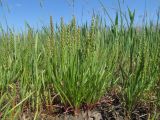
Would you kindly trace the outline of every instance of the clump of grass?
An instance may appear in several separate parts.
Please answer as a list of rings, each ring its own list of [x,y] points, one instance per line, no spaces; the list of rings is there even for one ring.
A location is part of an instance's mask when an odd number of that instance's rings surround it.
[[[73,26],[73,30],[70,26],[65,26],[63,22],[63,20],[61,24],[61,38],[59,42],[59,43],[55,45],[58,46],[57,51],[60,51],[54,56],[56,56],[52,63],[49,63],[49,70],[52,72],[48,75],[50,76],[56,91],[59,95],[62,101],[65,105],[69,105],[76,109],[80,107],[83,103],[91,104],[96,102],[104,93],[109,83],[108,81],[111,74],[112,69],[107,69],[107,67],[111,68],[112,64],[110,64],[110,65],[106,63],[107,56],[106,55],[105,49],[101,49],[101,45],[97,43],[102,40],[100,39],[93,39],[93,34],[94,26],[93,24],[91,29],[89,29],[90,33],[89,39],[85,41],[88,42],[89,46],[87,45],[86,47],[81,45],[81,41],[82,37],[80,28],[77,28],[76,24],[75,23],[75,17],[72,22]],[[83,49],[85,49],[89,52],[86,57],[82,56]],[[95,45],[97,49],[93,49],[93,47],[88,47],[92,45]],[[65,39],[66,41],[67,39],[70,44],[66,44]],[[66,39],[65,37],[66,34]],[[70,51],[72,52],[67,52]]]
[[[36,31],[27,24],[28,32],[18,33],[20,34],[14,33],[14,30],[9,29],[7,33],[1,27],[0,44],[0,54],[1,52],[0,61],[0,113],[2,113],[2,119],[17,119],[18,117],[25,108],[35,112],[35,120],[38,115],[45,107],[48,111],[52,111],[52,107],[55,101],[55,96],[58,98],[60,103],[67,107],[72,107],[77,113],[84,103],[85,104],[89,105],[97,103],[108,89],[112,89],[112,86],[117,85],[121,88],[122,99],[124,103],[124,107],[128,110],[130,115],[138,103],[145,100],[147,93],[155,93],[155,103],[158,108],[160,97],[159,92],[159,76],[160,66],[159,68],[160,61],[159,56],[160,36],[158,23],[155,28],[152,24],[143,27],[138,31],[134,26],[134,20],[135,12],[132,12],[128,9],[130,20],[127,21],[128,25],[127,29],[123,25],[119,25],[119,15],[117,12],[115,21],[110,29],[107,28],[106,23],[100,22],[98,17],[93,16],[91,23],[91,25],[86,24],[81,26],[77,25],[75,16],[69,24],[65,24],[63,17],[59,26],[54,27],[52,17],[50,17],[50,24],[49,28],[46,27],[41,30]]]

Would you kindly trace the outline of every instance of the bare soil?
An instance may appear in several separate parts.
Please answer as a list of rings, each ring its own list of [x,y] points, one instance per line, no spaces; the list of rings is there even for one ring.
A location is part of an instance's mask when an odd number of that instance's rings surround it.
[[[75,112],[72,108],[66,108],[62,106],[63,107],[58,107],[52,111],[48,112],[45,109],[38,115],[37,120],[148,120],[148,119],[150,112],[150,108],[142,104],[137,105],[133,111],[129,114],[129,112],[125,109],[123,104],[119,96],[115,94],[107,94],[98,102],[94,105],[84,105],[81,109],[81,110],[76,113]],[[20,120],[33,120],[34,114],[31,112],[25,112],[20,116]]]

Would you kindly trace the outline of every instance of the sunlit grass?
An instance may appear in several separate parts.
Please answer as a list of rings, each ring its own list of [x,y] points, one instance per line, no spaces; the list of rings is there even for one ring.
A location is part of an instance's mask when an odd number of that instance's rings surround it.
[[[25,107],[26,107],[35,113],[35,119],[43,108],[45,105],[47,110],[51,110],[49,106],[53,106],[55,96],[58,97],[60,103],[68,107],[72,107],[77,112],[84,103],[89,105],[94,104],[110,89],[115,85],[119,85],[121,89],[120,93],[125,107],[131,114],[137,104],[147,98],[145,95],[151,93],[155,96],[149,96],[155,98],[154,103],[158,108],[160,103],[159,85],[160,77],[160,29],[158,24],[155,26],[151,24],[144,26],[138,30],[138,29],[134,27],[134,19],[135,13],[128,10],[129,12],[130,19],[128,20],[129,24],[128,28],[122,26],[119,28],[118,12],[112,27],[108,29],[105,22],[100,22],[99,17],[93,16],[91,23],[91,25],[86,25],[78,26],[74,17],[69,24],[65,24],[63,18],[61,20],[60,26],[56,27],[54,25],[51,16],[50,21],[50,27],[46,27],[41,30],[36,31],[28,25],[28,32],[16,33],[10,29],[5,33],[1,27],[0,48],[0,113],[2,113],[2,119],[10,118],[11,119],[17,119]]]

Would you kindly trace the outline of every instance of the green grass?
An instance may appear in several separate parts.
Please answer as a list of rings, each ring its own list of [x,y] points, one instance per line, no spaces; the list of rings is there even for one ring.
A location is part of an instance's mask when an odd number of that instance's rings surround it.
[[[48,111],[54,103],[55,96],[58,97],[60,103],[67,107],[71,107],[75,109],[75,113],[84,104],[90,105],[94,104],[100,100],[106,92],[113,88],[116,84],[122,88],[120,92],[124,106],[129,111],[128,115],[133,111],[136,105],[140,102],[146,103],[153,98],[152,102],[156,105],[155,109],[160,106],[160,96],[159,92],[160,74],[160,29],[159,25],[153,26],[153,24],[147,24],[141,28],[134,27],[134,20],[135,12],[132,13],[128,8],[130,18],[127,22],[129,23],[127,28],[122,25],[119,25],[118,12],[112,27],[108,29],[105,22],[101,22],[98,16],[92,18],[91,25],[86,24],[81,26],[76,25],[76,18],[73,18],[69,24],[65,24],[62,17],[60,26],[54,27],[51,16],[50,21],[50,27],[44,27],[42,30],[36,31],[27,24],[27,31],[20,33],[15,33],[13,29],[8,29],[7,33],[1,27],[0,46],[0,113],[2,113],[2,119],[17,119],[21,114],[24,108],[26,107],[35,113],[35,119],[44,107],[45,106]],[[156,23],[160,23],[158,19]],[[154,114],[153,117],[158,116]]]

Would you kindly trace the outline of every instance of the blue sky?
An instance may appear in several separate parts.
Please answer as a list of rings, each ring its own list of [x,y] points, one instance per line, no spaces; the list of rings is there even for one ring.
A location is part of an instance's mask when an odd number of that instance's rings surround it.
[[[72,0],[40,0],[43,2],[43,6],[41,8],[39,0],[2,0],[4,5],[0,7],[0,22],[5,28],[7,22],[8,25],[12,27],[14,26],[17,29],[23,29],[25,21],[29,23],[32,26],[37,27],[35,28],[40,27],[43,25],[48,25],[49,23],[49,16],[53,16],[54,23],[59,22],[61,17],[63,16],[64,20],[67,22],[71,20],[73,14],[76,16],[78,23],[82,23],[90,20],[93,12],[103,15],[103,11],[98,0],[75,0],[74,6],[73,10]],[[145,7],[146,9],[149,20],[150,19],[156,20],[156,12],[160,6],[160,0],[124,0],[123,4],[123,0],[119,0],[121,1],[121,5],[123,12],[125,12],[127,7],[128,7],[132,10],[136,9],[136,20],[135,24],[140,24],[141,22],[142,16],[144,15]],[[115,16],[115,11],[118,10],[118,0],[101,0],[104,4],[108,11],[111,17],[114,18]],[[105,18],[107,22],[108,20],[108,24],[111,24],[106,16]],[[7,8],[8,6],[9,10]]]

